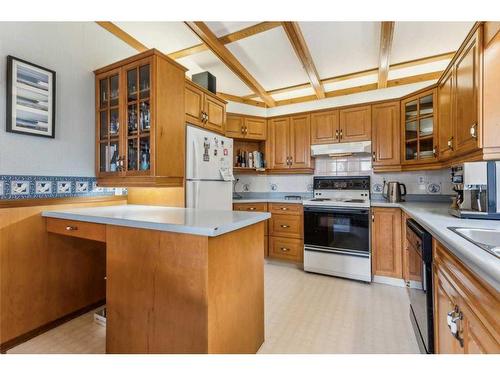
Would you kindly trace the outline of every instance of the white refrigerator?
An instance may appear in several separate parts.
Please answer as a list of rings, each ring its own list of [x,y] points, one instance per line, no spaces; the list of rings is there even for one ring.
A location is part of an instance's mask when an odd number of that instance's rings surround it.
[[[233,170],[233,140],[212,132],[189,125],[187,125],[186,130],[186,207],[191,208],[205,209],[232,210]]]

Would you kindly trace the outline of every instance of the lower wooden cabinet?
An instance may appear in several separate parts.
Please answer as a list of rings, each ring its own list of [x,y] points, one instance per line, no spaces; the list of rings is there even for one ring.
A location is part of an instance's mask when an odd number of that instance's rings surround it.
[[[374,207],[372,210],[372,274],[378,276],[382,276],[402,279],[402,253],[401,248],[402,244],[401,237],[401,210],[397,208]]]
[[[445,354],[465,354],[500,353],[500,307],[500,294],[473,274],[447,249],[439,241],[434,240],[433,247],[433,277],[435,344],[435,352]],[[452,328],[456,327],[456,334],[452,334]]]
[[[297,262],[302,262],[303,258],[303,240],[290,238],[273,236],[269,236],[269,257]]]

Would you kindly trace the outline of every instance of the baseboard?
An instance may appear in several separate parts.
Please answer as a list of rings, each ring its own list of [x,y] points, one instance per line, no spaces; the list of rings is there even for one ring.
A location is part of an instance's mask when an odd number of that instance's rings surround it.
[[[99,307],[105,304],[105,299],[104,299],[97,302],[79,309],[64,316],[41,326],[21,335],[0,344],[0,353],[5,354],[8,350],[52,329],[69,321],[75,318]]]
[[[373,278],[373,282],[383,284],[400,287],[406,287],[406,282],[402,279],[390,277],[374,275]]]

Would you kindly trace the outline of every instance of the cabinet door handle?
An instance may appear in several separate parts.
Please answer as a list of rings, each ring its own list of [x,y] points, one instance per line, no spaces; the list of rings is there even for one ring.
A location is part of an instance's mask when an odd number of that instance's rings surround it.
[[[372,153],[372,161],[376,161],[376,153],[374,150]]]
[[[463,347],[463,338],[459,336],[461,331],[460,326],[460,322],[463,318],[463,315],[458,306],[459,305],[455,305],[454,310],[448,312],[447,317],[447,323],[451,333],[459,342],[461,347]]]
[[[372,222],[376,221],[375,220],[375,216],[373,213],[371,216]]]
[[[471,126],[470,130],[470,134],[473,138],[477,138],[477,123],[475,123]]]
[[[248,129],[245,125],[244,133],[245,131],[245,134],[248,134]]]
[[[283,252],[287,252],[291,249],[284,247],[282,247],[279,249]]]
[[[242,125],[241,129],[241,133],[244,134],[245,134],[245,129]]]
[[[437,146],[434,146],[433,149],[433,155],[435,158],[438,154],[438,150]]]
[[[338,128],[335,132],[335,139],[338,140],[339,138],[339,132]]]
[[[65,230],[68,231],[74,231],[78,230],[78,227],[76,226],[66,226]]]
[[[447,145],[450,150],[453,150],[453,137],[452,137],[448,140]]]
[[[340,129],[340,135],[339,133],[340,137],[340,140],[342,140],[343,136],[343,131],[344,130]]]
[[[283,228],[288,228],[291,226],[287,225],[279,225]]]

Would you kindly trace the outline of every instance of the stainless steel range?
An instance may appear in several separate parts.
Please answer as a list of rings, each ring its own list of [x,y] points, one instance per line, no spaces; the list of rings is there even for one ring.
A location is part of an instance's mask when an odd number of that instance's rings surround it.
[[[330,177],[316,176],[314,180],[314,198],[303,201],[304,209],[304,270],[306,271],[371,282],[370,242],[370,177],[354,177],[334,176]]]

